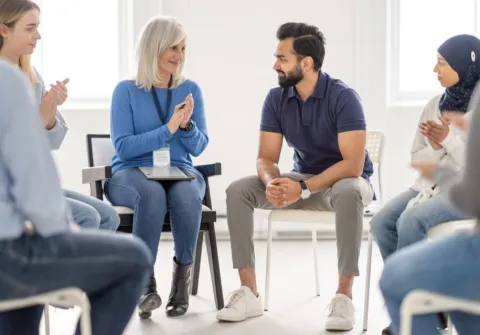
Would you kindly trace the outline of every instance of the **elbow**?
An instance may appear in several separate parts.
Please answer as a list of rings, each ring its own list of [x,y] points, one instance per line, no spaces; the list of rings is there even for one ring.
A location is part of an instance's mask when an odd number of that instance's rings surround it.
[[[190,154],[194,157],[198,157],[204,152],[206,148],[206,143],[205,145],[196,147],[195,149],[194,147],[194,151],[193,149]]]
[[[206,135],[204,139],[204,140],[200,142],[197,146],[194,147],[190,154],[194,157],[198,157],[199,156],[204,152],[207,147],[209,142],[209,139]]]
[[[363,161],[361,162],[351,162],[348,166],[347,172],[350,178],[351,177],[361,177],[363,173],[364,167],[364,163]]]

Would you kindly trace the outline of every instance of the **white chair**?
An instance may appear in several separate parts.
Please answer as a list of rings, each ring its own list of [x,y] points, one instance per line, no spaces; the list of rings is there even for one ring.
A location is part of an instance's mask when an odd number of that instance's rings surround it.
[[[402,303],[401,308],[401,335],[410,335],[412,330],[412,320],[413,316],[417,315],[437,313],[454,310],[474,314],[480,315],[480,303],[461,299],[454,298],[422,290],[414,290],[408,294]],[[452,334],[452,324],[449,318],[448,327],[448,333]]]
[[[318,269],[317,240],[316,224],[321,223],[335,223],[335,213],[326,211],[290,210],[280,210],[271,210],[268,217],[267,261],[266,267],[265,298],[264,309],[268,311],[270,282],[270,271],[272,240],[273,236],[272,227],[273,222],[295,222],[308,223],[312,224],[312,242],[314,261],[316,295],[320,296],[320,290]],[[366,148],[373,163],[377,165],[376,173],[378,180],[378,188],[377,199],[380,194],[379,204],[383,199],[383,194],[381,178],[381,166],[385,141],[385,135],[379,131],[367,131],[367,143]],[[364,317],[363,330],[367,330],[369,295],[371,265],[372,243],[372,237],[370,233],[368,235],[368,242],[367,261],[365,295]],[[367,211],[364,220],[364,225],[368,225],[372,215],[372,211]]]
[[[66,288],[38,295],[20,299],[12,299],[0,301],[0,312],[3,312],[38,305],[45,305],[44,313],[45,319],[45,334],[50,335],[50,326],[49,313],[48,309],[50,305],[68,308],[74,306],[80,307],[81,311],[80,321],[81,333],[83,335],[92,335],[90,313],[90,304],[88,298],[84,292],[77,288]]]
[[[471,230],[475,225],[477,221],[473,220],[462,220],[446,222],[439,225],[433,227],[428,230],[428,239],[435,239],[442,236],[447,235],[460,230]]]

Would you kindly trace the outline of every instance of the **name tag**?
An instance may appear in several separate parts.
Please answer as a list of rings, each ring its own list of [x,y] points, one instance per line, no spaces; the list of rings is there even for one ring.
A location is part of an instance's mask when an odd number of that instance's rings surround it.
[[[157,167],[166,167],[170,166],[170,149],[169,145],[167,145],[162,148],[153,152],[153,165]]]

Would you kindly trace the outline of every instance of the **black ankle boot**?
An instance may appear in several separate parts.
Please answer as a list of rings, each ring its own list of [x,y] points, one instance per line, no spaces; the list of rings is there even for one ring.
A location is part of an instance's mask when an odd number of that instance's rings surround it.
[[[166,308],[166,314],[171,317],[184,315],[187,311],[189,306],[189,300],[191,280],[191,274],[192,264],[187,265],[183,265],[177,264],[176,260],[174,259],[171,291],[168,302]]]
[[[148,286],[145,295],[141,299],[139,305],[139,315],[141,319],[146,319],[150,317],[153,310],[157,309],[161,306],[162,302],[161,298],[158,293],[157,290],[156,280],[154,276],[153,269]]]

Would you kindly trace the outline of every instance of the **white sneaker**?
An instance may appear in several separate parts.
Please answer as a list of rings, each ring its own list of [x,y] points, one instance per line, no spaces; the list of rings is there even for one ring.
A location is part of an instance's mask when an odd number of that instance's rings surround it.
[[[249,288],[245,286],[241,286],[241,288],[230,293],[227,299],[228,301],[225,307],[217,313],[217,319],[221,321],[227,321],[234,322],[243,321],[251,317],[255,317],[263,315],[263,305],[260,296],[256,297]]]
[[[327,331],[335,330],[336,331],[345,331],[352,330],[354,326],[355,322],[355,309],[351,299],[343,294],[337,294],[332,300],[328,308],[330,310],[325,326]]]

